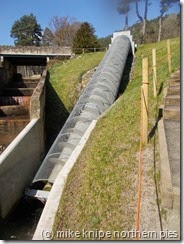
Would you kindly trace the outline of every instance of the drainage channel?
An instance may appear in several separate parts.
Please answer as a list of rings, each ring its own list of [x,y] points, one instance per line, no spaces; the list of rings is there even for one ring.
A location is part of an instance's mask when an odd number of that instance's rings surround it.
[[[34,234],[37,224],[42,213],[43,207],[44,209],[44,205],[42,202],[35,200],[30,201],[24,198],[22,198],[19,202],[18,204],[10,215],[4,220],[0,223],[0,239],[3,240],[31,240]]]
[[[17,81],[7,87],[3,89],[3,93],[0,97],[0,155],[23,129],[30,121],[30,112],[29,110],[30,98],[34,90],[38,83],[38,80],[31,80],[31,82],[27,81],[17,82]],[[22,197],[18,204],[6,218],[0,222],[0,240],[31,240],[33,235],[44,206],[42,202],[34,200],[35,201]]]

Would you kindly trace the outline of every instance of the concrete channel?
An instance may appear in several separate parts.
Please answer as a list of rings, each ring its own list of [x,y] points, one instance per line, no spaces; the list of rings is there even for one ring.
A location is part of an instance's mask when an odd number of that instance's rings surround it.
[[[10,234],[12,225],[16,226],[12,218],[19,212],[19,218],[16,218],[16,222],[23,221],[25,227],[25,217],[30,215],[29,219],[31,224],[31,216],[28,210],[32,209],[31,214],[33,214],[35,208],[35,204],[27,202],[22,198],[26,187],[30,184],[43,159],[44,151],[44,118],[45,96],[45,80],[48,72],[44,70],[43,74],[35,79],[27,79],[29,78],[22,79],[22,83],[14,81],[13,85],[9,84],[3,89],[0,98],[0,144],[1,148],[0,159],[0,216],[1,220],[0,227],[0,235],[1,239],[15,239],[15,235]],[[39,205],[40,212],[43,207]],[[20,210],[24,210],[22,214]]]

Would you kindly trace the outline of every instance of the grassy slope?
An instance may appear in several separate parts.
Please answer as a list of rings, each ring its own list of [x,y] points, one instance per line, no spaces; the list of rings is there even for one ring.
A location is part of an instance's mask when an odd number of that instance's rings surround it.
[[[80,231],[84,230],[94,230],[96,229],[105,231],[112,230],[130,230],[135,228],[135,220],[137,196],[138,157],[139,145],[140,111],[141,62],[143,57],[149,57],[150,68],[149,72],[150,76],[149,97],[149,132],[155,124],[159,104],[163,95],[163,88],[168,85],[165,82],[169,77],[167,65],[167,57],[166,40],[158,43],[140,46],[136,54],[136,63],[133,71],[133,75],[132,79],[123,95],[119,98],[109,111],[98,121],[97,125],[78,160],[69,175],[63,196],[60,205],[55,223],[56,230],[63,230],[68,229]],[[160,91],[156,100],[153,97],[151,59],[152,48],[157,48],[158,88]],[[179,39],[171,39],[172,71],[180,68],[180,60]],[[153,144],[152,140],[150,140],[149,144]]]
[[[48,150],[64,124],[70,113],[75,103],[78,98],[78,94],[77,87],[81,81],[82,76],[85,72],[94,67],[98,65],[101,61],[105,53],[106,52],[99,52],[95,53],[91,53],[82,55],[67,61],[63,63],[63,61],[51,61],[48,68],[50,74],[49,81],[47,82],[46,105],[46,124],[47,146],[47,150]]]
[[[51,66],[49,70],[50,74],[50,82],[65,106],[65,107],[70,113],[75,103],[77,95],[78,95],[76,90],[77,86],[81,81],[82,76],[85,72],[94,67],[97,66],[102,59],[105,53],[103,52],[98,52],[94,53],[84,54],[68,61],[63,63],[56,63],[55,65]]]

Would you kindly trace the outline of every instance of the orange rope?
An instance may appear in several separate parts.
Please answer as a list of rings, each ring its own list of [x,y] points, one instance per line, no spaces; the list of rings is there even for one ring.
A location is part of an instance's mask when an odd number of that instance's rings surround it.
[[[140,211],[141,199],[141,195],[142,179],[142,106],[143,100],[142,102],[143,94],[143,90],[141,86],[141,108],[140,125],[140,147],[139,164],[139,170],[138,174],[139,172],[138,187],[138,194],[137,205],[136,222],[136,239],[139,240],[139,234],[140,218]]]

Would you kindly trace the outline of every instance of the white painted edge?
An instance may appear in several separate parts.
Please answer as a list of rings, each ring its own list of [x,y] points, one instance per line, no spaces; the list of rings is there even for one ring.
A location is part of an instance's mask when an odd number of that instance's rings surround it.
[[[36,119],[32,119],[26,126],[15,138],[9,145],[2,153],[0,156],[0,165],[2,164],[5,159],[15,148],[21,141],[25,136],[31,129],[32,127],[33,129],[34,125],[38,122],[39,118],[34,118]]]
[[[95,127],[97,122],[97,120],[93,120],[89,126],[87,130],[81,139],[79,143],[61,170],[56,179],[54,183],[43,211],[37,226],[36,230],[32,239],[33,240],[52,240],[53,236],[53,227],[55,219],[59,205],[67,178],[69,173],[76,162],[87,141],[89,138],[91,133]]]

